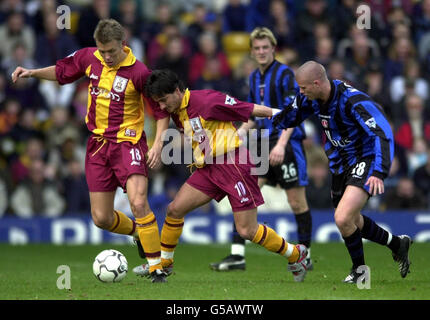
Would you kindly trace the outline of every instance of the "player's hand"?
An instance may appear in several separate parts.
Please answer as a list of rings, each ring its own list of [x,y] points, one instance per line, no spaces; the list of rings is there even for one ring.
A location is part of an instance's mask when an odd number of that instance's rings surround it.
[[[23,68],[24,67],[17,67],[13,73],[11,75],[13,84],[14,83],[16,82],[18,78],[27,78],[31,77],[32,73],[31,70]]]
[[[149,168],[152,169],[158,169],[161,165],[161,159],[162,143],[156,143],[158,144],[154,144],[147,154],[147,163]]]
[[[272,166],[280,165],[284,161],[285,151],[285,147],[280,146],[282,145],[277,144],[271,151],[269,155],[269,164]]]
[[[367,181],[365,185],[367,186],[368,184],[369,188],[369,193],[374,196],[378,194],[383,194],[384,192],[384,185],[383,180],[374,176],[371,176]]]

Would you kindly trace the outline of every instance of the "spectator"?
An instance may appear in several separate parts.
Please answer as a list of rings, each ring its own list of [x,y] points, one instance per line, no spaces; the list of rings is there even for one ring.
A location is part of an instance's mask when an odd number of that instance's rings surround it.
[[[86,180],[85,175],[81,161],[73,159],[67,162],[66,161],[68,174],[66,176],[63,180],[63,186],[65,198],[66,206],[65,213],[83,214],[87,214],[91,212],[90,202],[89,195],[88,186]]]
[[[114,15],[114,19],[118,21],[123,27],[128,29],[130,33],[130,37],[137,37],[139,38],[141,34],[144,30],[144,23],[142,18],[138,9],[138,1],[134,0],[119,0],[118,12]]]
[[[6,183],[0,175],[0,219],[5,214],[8,208],[9,204],[9,197]]]
[[[395,106],[391,102],[391,100],[388,93],[387,86],[384,85],[383,73],[381,69],[376,62],[368,66],[368,69],[364,77],[364,83],[361,85],[357,85],[358,88],[362,89],[369,94],[374,101],[381,105],[384,110],[389,118],[389,119],[393,120],[397,115]]]
[[[398,181],[398,185],[393,189],[387,191],[384,201],[385,208],[393,210],[398,209],[405,209],[409,210],[416,209],[423,209],[427,208],[427,200],[424,196],[419,190],[415,188],[413,181],[407,177],[403,177]]]
[[[15,185],[22,182],[28,177],[30,169],[31,163],[35,161],[44,159],[46,155],[43,142],[40,138],[33,137],[28,140],[24,146],[21,146],[18,144],[16,149],[18,154],[14,160],[11,164],[12,181]],[[20,148],[24,148],[24,151],[20,152]]]
[[[33,29],[29,26],[25,24],[25,18],[23,13],[19,12],[11,12],[7,19],[7,21],[4,25],[0,25],[0,56],[4,59],[8,59],[12,58],[14,49],[17,42],[25,44],[28,53],[28,57],[32,57],[34,53],[35,49],[35,35]]]
[[[220,70],[221,74],[225,77],[230,77],[230,73],[231,71],[226,56],[223,52],[218,49],[216,37],[213,33],[203,33],[199,39],[199,51],[191,57],[190,62],[189,77],[189,81],[192,88],[196,83],[196,82],[202,75],[203,70],[206,63],[207,59],[214,57],[219,60],[220,64]]]
[[[159,57],[155,65],[155,69],[169,69],[175,72],[180,78],[184,84],[188,85],[188,77],[189,67],[188,60],[185,56],[184,48],[184,44],[181,37],[177,36],[171,36],[167,41],[166,48],[163,55]]]
[[[205,61],[204,67],[200,77],[196,82],[193,88],[197,90],[208,89],[219,91],[225,93],[231,92],[231,88],[230,81],[227,77],[222,74],[221,64],[219,59],[216,57],[208,57]]]
[[[17,186],[11,197],[11,205],[12,209],[17,216],[23,218],[29,218],[34,216],[57,217],[61,215],[65,207],[65,202],[62,196],[57,192],[57,188],[45,177],[46,171],[45,173],[46,168],[43,160],[38,159],[31,162],[29,169],[29,174],[28,178]]]
[[[315,38],[314,33],[315,24],[320,23],[325,23],[330,26],[330,29],[333,29],[335,24],[334,16],[330,14],[329,9],[325,0],[306,0],[305,5],[305,10],[298,15],[295,27],[296,27],[296,38],[299,39],[300,43],[297,43],[301,55],[305,55],[305,57],[307,53],[305,50],[315,42]]]
[[[413,174],[413,179],[414,183],[418,190],[420,190],[424,195],[427,199],[429,201],[430,199],[430,146],[429,148],[430,143],[428,142],[427,141],[428,148],[427,146],[426,155],[426,160],[425,164],[416,169],[414,173]],[[430,202],[427,203],[430,205]]]
[[[418,62],[414,59],[409,59],[405,64],[402,75],[394,77],[390,84],[390,97],[394,103],[399,103],[405,95],[406,91],[406,84],[408,81],[412,84],[414,89],[414,93],[421,97],[424,101],[428,99],[428,95],[429,85],[426,79],[420,76],[420,67]]]
[[[430,122],[424,118],[424,103],[421,97],[415,94],[410,94],[405,99],[407,118],[400,126],[397,130],[395,134],[395,140],[397,144],[409,151],[413,149],[415,140],[422,138],[426,140],[426,141],[430,141]]]
[[[414,46],[412,42],[409,38],[399,38],[389,47],[388,58],[385,62],[384,79],[389,84],[393,78],[397,76],[402,75],[405,67],[406,62],[412,59],[416,59],[416,51]]]
[[[332,39],[325,37],[327,38],[318,38],[316,42],[315,55],[314,60],[319,63],[323,65],[326,69],[327,68],[332,59],[334,50],[334,46],[333,41]]]
[[[147,55],[147,64],[153,69],[158,59],[163,55],[167,53],[166,48],[168,43],[171,38],[179,38],[182,43],[183,52],[183,56],[188,59],[191,54],[190,44],[187,38],[183,36],[177,24],[172,22],[164,24],[162,31],[155,36],[151,41],[148,48]]]
[[[415,38],[415,43],[419,43],[423,36],[430,31],[430,0],[422,0],[420,4],[416,4],[421,7],[421,10],[417,10],[418,14],[413,17],[413,26]]]
[[[368,37],[366,33],[355,26],[351,27],[351,38],[342,40],[339,44],[338,49],[338,57],[345,60],[346,67],[354,76],[353,82],[358,83],[363,83],[366,71],[367,71],[367,66],[373,63],[379,63],[380,55],[379,47],[374,40]]]
[[[163,31],[164,27],[168,24],[176,24],[173,18],[173,14],[172,9],[169,3],[165,1],[158,1],[155,13],[155,17],[146,25],[142,34],[142,39],[144,43],[145,48],[149,48],[150,44],[156,36]]]
[[[199,40],[200,36],[204,31],[205,19],[208,12],[206,7],[203,3],[199,3],[194,6],[193,13],[193,20],[187,28],[186,33],[190,40],[191,44],[192,54],[196,53],[199,49],[198,38]]]
[[[91,2],[91,5],[84,7],[80,13],[79,18],[78,25],[76,33],[76,38],[80,47],[94,47],[95,45],[93,34],[98,22],[102,19],[106,19],[110,18],[110,0],[95,0]]]
[[[20,78],[14,83],[9,82],[6,91],[7,97],[14,98],[19,101],[24,108],[41,109],[45,109],[45,103],[42,96],[38,91],[38,87],[39,81],[32,78],[22,79]],[[8,75],[12,73],[18,65],[30,68],[36,66],[36,62],[28,56],[27,48],[25,44],[17,41],[14,46],[12,57],[3,58],[2,65]]]
[[[56,11],[44,13],[43,20],[43,31],[38,34],[35,55],[35,59],[40,67],[46,67],[54,64],[59,59],[72,53],[78,49],[77,43],[74,37],[68,32],[57,27],[57,22],[58,16]]]
[[[306,189],[306,197],[308,201],[309,205],[312,209],[331,209],[333,206],[330,196],[331,185],[330,178],[327,161],[323,151],[322,150],[313,155],[309,160],[309,183]]]
[[[245,56],[243,59],[233,71],[233,80],[231,83],[231,95],[237,98],[242,101],[247,101],[249,92],[249,77],[252,72],[258,67],[254,59],[250,58],[249,56]]]
[[[0,112],[0,136],[4,136],[9,135],[12,130],[18,122],[18,118],[21,110],[21,106],[19,102],[17,100],[13,99],[7,99],[4,105],[4,107]]]
[[[222,31],[225,33],[237,31],[246,32],[246,15],[248,7],[247,5],[243,4],[241,0],[228,0],[228,3],[225,7],[222,13],[222,22],[223,20]]]

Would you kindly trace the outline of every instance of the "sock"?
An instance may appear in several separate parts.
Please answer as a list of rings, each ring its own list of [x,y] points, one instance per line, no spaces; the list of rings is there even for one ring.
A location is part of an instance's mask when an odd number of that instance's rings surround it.
[[[109,231],[115,233],[119,234],[132,235],[135,233],[136,226],[135,222],[126,215],[120,211],[116,210],[114,210],[114,222]]]
[[[344,237],[343,238],[344,240],[353,264],[353,269],[355,269],[359,266],[361,265],[365,265],[363,248],[361,232],[360,231],[358,227],[350,236]]]
[[[252,241],[253,242],[262,246],[268,250],[277,253],[286,257],[290,263],[296,262],[299,257],[299,251],[294,245],[290,244],[277,234],[274,230],[267,226],[260,224],[259,225],[258,229]]]
[[[310,248],[311,243],[312,229],[312,218],[310,210],[308,210],[304,212],[299,214],[294,214],[297,225],[298,235],[298,241],[299,243],[304,245],[308,248]]]
[[[160,239],[158,227],[155,216],[152,212],[146,216],[142,218],[136,218],[136,226],[139,238],[146,255],[149,267],[149,272],[151,273],[157,269],[161,269],[161,254]]]
[[[235,223],[233,223],[233,232],[231,250],[231,254],[233,255],[237,255],[244,256],[245,254],[245,239],[242,238],[237,231]]]
[[[178,219],[173,218],[166,216],[164,224],[162,229],[161,236],[161,258],[162,258],[161,262],[163,267],[166,267],[173,263],[174,251],[179,241],[180,236],[182,232],[184,224],[184,218]]]
[[[370,218],[362,214],[364,222],[363,227],[361,231],[362,237],[377,243],[388,246],[393,252],[397,252],[400,246],[400,237],[393,235],[378,225]]]

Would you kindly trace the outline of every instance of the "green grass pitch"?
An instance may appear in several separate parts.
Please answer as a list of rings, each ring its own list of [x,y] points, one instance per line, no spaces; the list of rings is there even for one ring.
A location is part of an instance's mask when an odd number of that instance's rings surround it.
[[[400,275],[388,249],[377,244],[367,243],[364,246],[366,261],[371,271],[371,289],[358,289],[355,285],[343,284],[341,280],[348,274],[351,263],[343,243],[312,244],[312,254],[315,269],[308,273],[304,283],[294,283],[291,274],[286,271],[286,260],[251,243],[246,247],[247,271],[216,272],[209,270],[209,263],[218,260],[229,253],[229,245],[193,245],[180,243],[175,254],[175,274],[169,277],[167,284],[152,284],[149,279],[135,276],[131,271],[133,267],[141,262],[134,245],[117,245],[113,244],[76,246],[60,246],[40,244],[22,246],[0,245],[0,300],[52,300],[222,300],[364,300],[395,300],[399,299],[412,300],[430,300],[430,243],[414,243],[410,251],[411,273],[403,280]],[[117,249],[126,256],[129,264],[129,272],[121,283],[107,284],[99,282],[92,273],[92,263],[96,255],[101,251],[108,248]],[[57,289],[57,279],[62,275],[56,273],[59,265],[69,265],[71,272],[71,289]]]

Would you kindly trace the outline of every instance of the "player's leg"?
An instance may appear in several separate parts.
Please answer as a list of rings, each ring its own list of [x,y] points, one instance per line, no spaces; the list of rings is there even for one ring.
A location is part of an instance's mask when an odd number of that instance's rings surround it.
[[[213,199],[208,195],[187,183],[184,183],[176,195],[174,199],[168,206],[166,216],[161,234],[161,250],[163,267],[168,267],[173,264],[174,251],[178,243],[183,228],[185,215],[189,212],[207,203]]]
[[[390,232],[381,227],[374,221],[370,218],[364,215],[361,215],[362,222],[360,224],[362,237],[366,239],[388,247],[392,252],[392,254],[394,261],[398,262],[399,268],[400,273],[403,278],[406,277],[409,272],[410,261],[409,258],[409,248],[413,242],[408,235],[401,235],[399,236],[391,234]]]
[[[286,190],[287,198],[290,206],[294,214],[297,226],[298,238],[298,243],[305,245],[308,249],[308,255],[306,259],[307,267],[308,271],[313,269],[313,265],[311,260],[310,251],[312,232],[312,219],[311,212],[308,205],[306,197],[305,187],[294,187]]]
[[[356,283],[358,276],[356,269],[360,266],[365,264],[364,254],[360,227],[361,216],[360,212],[365,205],[368,199],[368,195],[366,191],[356,186],[348,185],[345,190],[338,204],[334,214],[335,222],[343,238],[352,262],[352,267],[351,274],[343,282]]]
[[[230,254],[218,262],[210,263],[210,268],[215,271],[246,270],[245,251],[245,244],[246,240],[238,233],[235,222],[233,222],[232,242],[231,246],[231,250]],[[268,178],[260,177],[258,179],[258,185],[260,189],[266,184]]]
[[[272,228],[257,222],[257,208],[240,211],[235,211],[234,214],[235,221],[239,234],[244,238],[262,246],[268,250],[286,257],[289,263],[289,270],[293,272],[295,281],[303,281],[306,273],[305,259],[307,254],[307,250],[305,246],[301,245],[294,245],[289,243],[275,232]]]
[[[123,213],[114,209],[114,197],[116,189],[120,185],[118,180],[115,176],[113,168],[106,162],[106,154],[109,143],[100,137],[92,136],[88,139],[85,163],[85,170],[86,178],[90,193],[91,212],[92,218],[96,226],[109,231],[120,234],[133,234],[135,226],[133,221]]]
[[[155,216],[149,205],[147,197],[148,180],[146,176],[139,174],[132,174],[127,180],[126,187],[131,209],[135,217],[136,225],[136,229],[140,243],[145,253],[149,268],[149,272],[151,275],[155,271],[153,279],[155,281],[163,279],[158,279],[156,270],[161,270],[161,253],[160,238],[158,226]]]
[[[178,243],[184,224],[184,216],[189,212],[209,202],[212,198],[199,190],[186,183],[185,183],[178,192],[172,202],[168,205],[165,219],[161,233],[161,261],[163,269],[168,275],[172,273],[173,269],[173,265],[174,251]],[[147,276],[149,272],[147,263],[134,268],[133,272],[138,275],[143,276]]]

